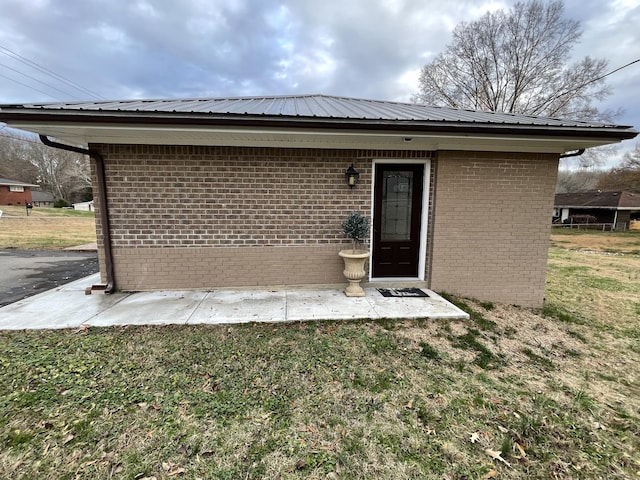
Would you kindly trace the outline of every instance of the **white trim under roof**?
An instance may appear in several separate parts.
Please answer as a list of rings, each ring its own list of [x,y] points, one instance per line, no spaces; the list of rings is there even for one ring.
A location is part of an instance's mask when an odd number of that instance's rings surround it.
[[[143,144],[166,145],[246,146],[257,147],[403,150],[456,150],[549,153],[560,154],[569,151],[615,143],[611,138],[601,138],[596,135],[581,136],[578,132],[573,136],[495,134],[485,133],[430,133],[374,131],[370,130],[279,128],[157,125],[133,124],[126,125],[112,124],[13,121],[10,126],[56,138],[72,144]]]

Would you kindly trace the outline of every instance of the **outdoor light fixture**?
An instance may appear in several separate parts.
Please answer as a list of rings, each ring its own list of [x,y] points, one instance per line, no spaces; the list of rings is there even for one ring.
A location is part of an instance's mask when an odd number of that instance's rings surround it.
[[[347,184],[348,184],[350,188],[353,188],[356,184],[360,175],[358,171],[355,170],[353,164],[351,164],[351,166],[346,170],[345,175],[347,180]]]

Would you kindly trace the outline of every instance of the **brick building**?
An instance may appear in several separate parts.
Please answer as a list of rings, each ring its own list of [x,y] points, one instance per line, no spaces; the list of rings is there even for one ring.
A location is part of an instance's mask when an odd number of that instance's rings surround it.
[[[39,185],[25,183],[20,181],[13,180],[2,178],[0,178],[0,205],[25,205],[28,203],[32,203],[32,193],[31,188],[35,187],[39,187]]]
[[[350,210],[359,210],[372,218],[368,281],[401,281],[480,299],[538,307],[543,301],[550,222],[559,157],[567,152],[633,138],[638,134],[629,127],[524,116],[315,95],[249,98],[14,105],[0,106],[0,119],[14,127],[37,132],[50,145],[47,134],[72,144],[87,144],[92,161],[101,273],[106,286],[127,290],[188,289],[289,285],[322,285],[343,283],[342,261],[336,253],[348,244],[341,232],[341,223]],[[356,185],[351,189],[344,174],[351,165],[360,174]]]
[[[553,221],[557,224],[588,224],[583,226],[587,227],[591,224],[597,224],[593,227],[612,230],[626,230],[630,228],[631,221],[640,219],[640,193],[621,191],[599,191],[594,191],[571,193],[561,193],[555,195],[553,214]]]

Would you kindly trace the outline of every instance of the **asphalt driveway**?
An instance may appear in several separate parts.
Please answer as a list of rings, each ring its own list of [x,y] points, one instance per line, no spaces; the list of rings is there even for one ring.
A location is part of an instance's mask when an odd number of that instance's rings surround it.
[[[25,298],[87,276],[96,273],[99,269],[96,252],[37,251],[31,251],[11,249],[0,250],[0,307],[13,303]]]

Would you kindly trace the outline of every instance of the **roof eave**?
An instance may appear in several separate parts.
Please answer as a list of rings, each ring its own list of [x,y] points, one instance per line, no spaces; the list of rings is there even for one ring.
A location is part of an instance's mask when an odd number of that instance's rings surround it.
[[[626,127],[607,126],[597,127],[559,126],[446,121],[330,118],[169,113],[165,112],[99,112],[59,110],[53,111],[2,108],[0,118],[13,127],[56,138],[71,144],[134,144],[187,145],[298,148],[434,151],[444,150],[487,151],[562,154],[566,152],[615,143],[638,135]]]
[[[326,128],[380,130],[390,131],[448,133],[475,133],[482,132],[500,135],[524,135],[567,136],[580,136],[597,137],[619,141],[635,138],[639,134],[629,126],[581,127],[575,126],[556,126],[459,121],[366,119],[289,116],[281,116],[170,112],[66,110],[47,111],[42,109],[10,108],[5,107],[0,110],[0,120],[12,124],[44,123],[87,124],[116,124],[127,125],[136,124],[161,125],[290,128],[307,128],[311,129]]]
[[[0,183],[0,186],[17,186],[27,188],[37,188],[41,186],[39,185],[33,184],[19,183]]]

